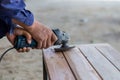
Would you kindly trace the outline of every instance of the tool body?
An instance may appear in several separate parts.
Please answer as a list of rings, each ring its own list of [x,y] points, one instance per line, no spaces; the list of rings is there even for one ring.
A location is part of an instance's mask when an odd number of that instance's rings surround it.
[[[74,46],[70,47],[69,45],[68,47],[68,42],[70,39],[68,35],[68,34],[63,31],[61,31],[58,29],[54,29],[52,30],[57,37],[59,39],[53,44],[56,45],[61,45],[61,47],[57,48],[55,48],[55,50],[56,52],[70,50],[68,49],[74,48]],[[25,36],[17,36],[15,40],[15,43],[14,48],[18,49],[17,50],[24,47],[29,47],[33,48],[37,47],[37,43],[33,38],[31,44],[28,44]]]
[[[68,46],[68,42],[70,39],[68,35],[68,34],[63,31],[61,31],[58,29],[54,29],[52,30],[57,37],[59,39],[53,44],[55,45],[59,45],[61,46],[53,49],[57,52],[70,50],[70,49],[74,48],[74,46],[70,46],[72,47]],[[3,53],[0,57],[0,63],[1,61],[7,52],[15,48],[15,49],[19,50],[21,48],[27,47],[36,48],[37,47],[37,43],[33,38],[31,44],[28,44],[27,40],[25,36],[21,35],[22,36],[18,36],[15,38],[14,47],[10,48]]]

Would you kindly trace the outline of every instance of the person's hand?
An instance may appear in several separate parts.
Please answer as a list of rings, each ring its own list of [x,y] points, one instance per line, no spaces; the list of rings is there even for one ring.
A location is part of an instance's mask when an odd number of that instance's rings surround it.
[[[35,21],[32,26],[26,28],[29,33],[31,33],[32,37],[38,42],[38,46],[37,47],[38,49],[47,48],[53,45],[57,39],[56,35],[53,33],[53,31],[42,24],[37,21]]]
[[[27,41],[30,45],[32,37],[28,32],[21,28],[15,28],[13,33],[11,34],[7,33],[7,35],[6,35],[9,41],[14,45],[14,41],[16,37],[16,36],[20,35],[24,35],[27,39]],[[20,49],[19,48],[18,52],[26,52],[30,51],[30,48],[29,47],[25,47]]]
[[[18,24],[24,28],[24,29],[28,31],[37,42],[38,44],[37,43],[38,46],[37,47],[38,49],[47,48],[53,45],[57,39],[56,35],[53,33],[53,31],[44,25],[37,21],[33,21],[35,22],[30,26],[25,25],[25,24],[18,22],[20,21],[13,20],[14,23]]]

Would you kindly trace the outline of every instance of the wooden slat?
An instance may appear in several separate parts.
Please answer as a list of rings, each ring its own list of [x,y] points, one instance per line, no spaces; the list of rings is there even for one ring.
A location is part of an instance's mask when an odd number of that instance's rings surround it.
[[[75,80],[75,79],[66,61],[65,60],[65,59],[62,53],[55,53],[54,50],[53,51],[50,47],[49,49],[44,50],[43,55],[46,65],[50,78],[50,80]]]
[[[71,68],[73,71],[77,79],[78,80],[102,80],[98,75],[96,72],[85,58],[81,53],[78,48],[75,48],[69,51],[64,52],[64,54],[68,62],[71,67]]]
[[[79,47],[81,51],[84,55],[85,57],[86,55],[86,57],[94,67],[99,74],[100,74],[103,79],[104,80],[120,80],[120,72],[106,59],[95,47],[91,46],[81,46]]]
[[[106,45],[95,45],[95,46],[101,53],[103,55],[113,64],[120,72],[120,53],[113,48],[109,45],[108,44]]]

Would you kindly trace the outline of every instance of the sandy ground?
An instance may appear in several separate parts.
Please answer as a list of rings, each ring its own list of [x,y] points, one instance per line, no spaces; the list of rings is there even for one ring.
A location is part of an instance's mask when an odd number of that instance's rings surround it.
[[[98,43],[108,43],[110,44],[118,50],[120,51],[120,6],[120,2],[99,2],[91,1],[85,2],[77,0],[34,0],[28,0],[27,2],[26,0],[27,6],[27,8],[31,10],[34,14],[36,18],[36,19],[45,24],[51,28],[60,28],[60,29],[65,31],[70,34],[71,38],[70,44],[79,44]],[[42,80],[42,57],[41,50],[32,50],[28,53],[20,54],[15,51],[16,50],[11,50],[4,58],[2,62],[0,64],[0,80]],[[8,39],[4,38],[0,40],[0,54],[6,50],[8,48],[12,46],[7,40]]]

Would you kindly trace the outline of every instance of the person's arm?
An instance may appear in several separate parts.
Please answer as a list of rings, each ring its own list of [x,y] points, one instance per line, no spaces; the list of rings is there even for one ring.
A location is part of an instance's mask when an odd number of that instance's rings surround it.
[[[57,39],[57,38],[54,33],[53,33],[51,29],[47,28],[46,26],[35,20],[34,19],[33,14],[29,11],[25,9],[25,5],[23,0],[1,0],[0,3],[0,12],[3,12],[1,13],[0,14],[1,15],[5,15],[9,17],[13,20],[13,22],[21,26],[31,34],[33,38],[37,41],[38,45],[37,48],[41,49],[42,48],[46,48],[54,44],[54,43]]]
[[[13,33],[15,26],[16,25],[12,22],[12,18],[13,19],[17,20],[24,24],[28,26],[32,25],[34,21],[34,17],[32,13],[28,10],[25,9],[25,5],[24,0],[0,0],[0,37],[1,39],[4,35],[5,37],[5,35],[8,31],[10,34]]]
[[[19,21],[28,26],[32,25],[34,21],[34,17],[32,13],[28,10],[25,9],[25,5],[26,6],[24,2],[24,0],[0,0],[0,16],[6,16],[12,19],[15,19]]]

